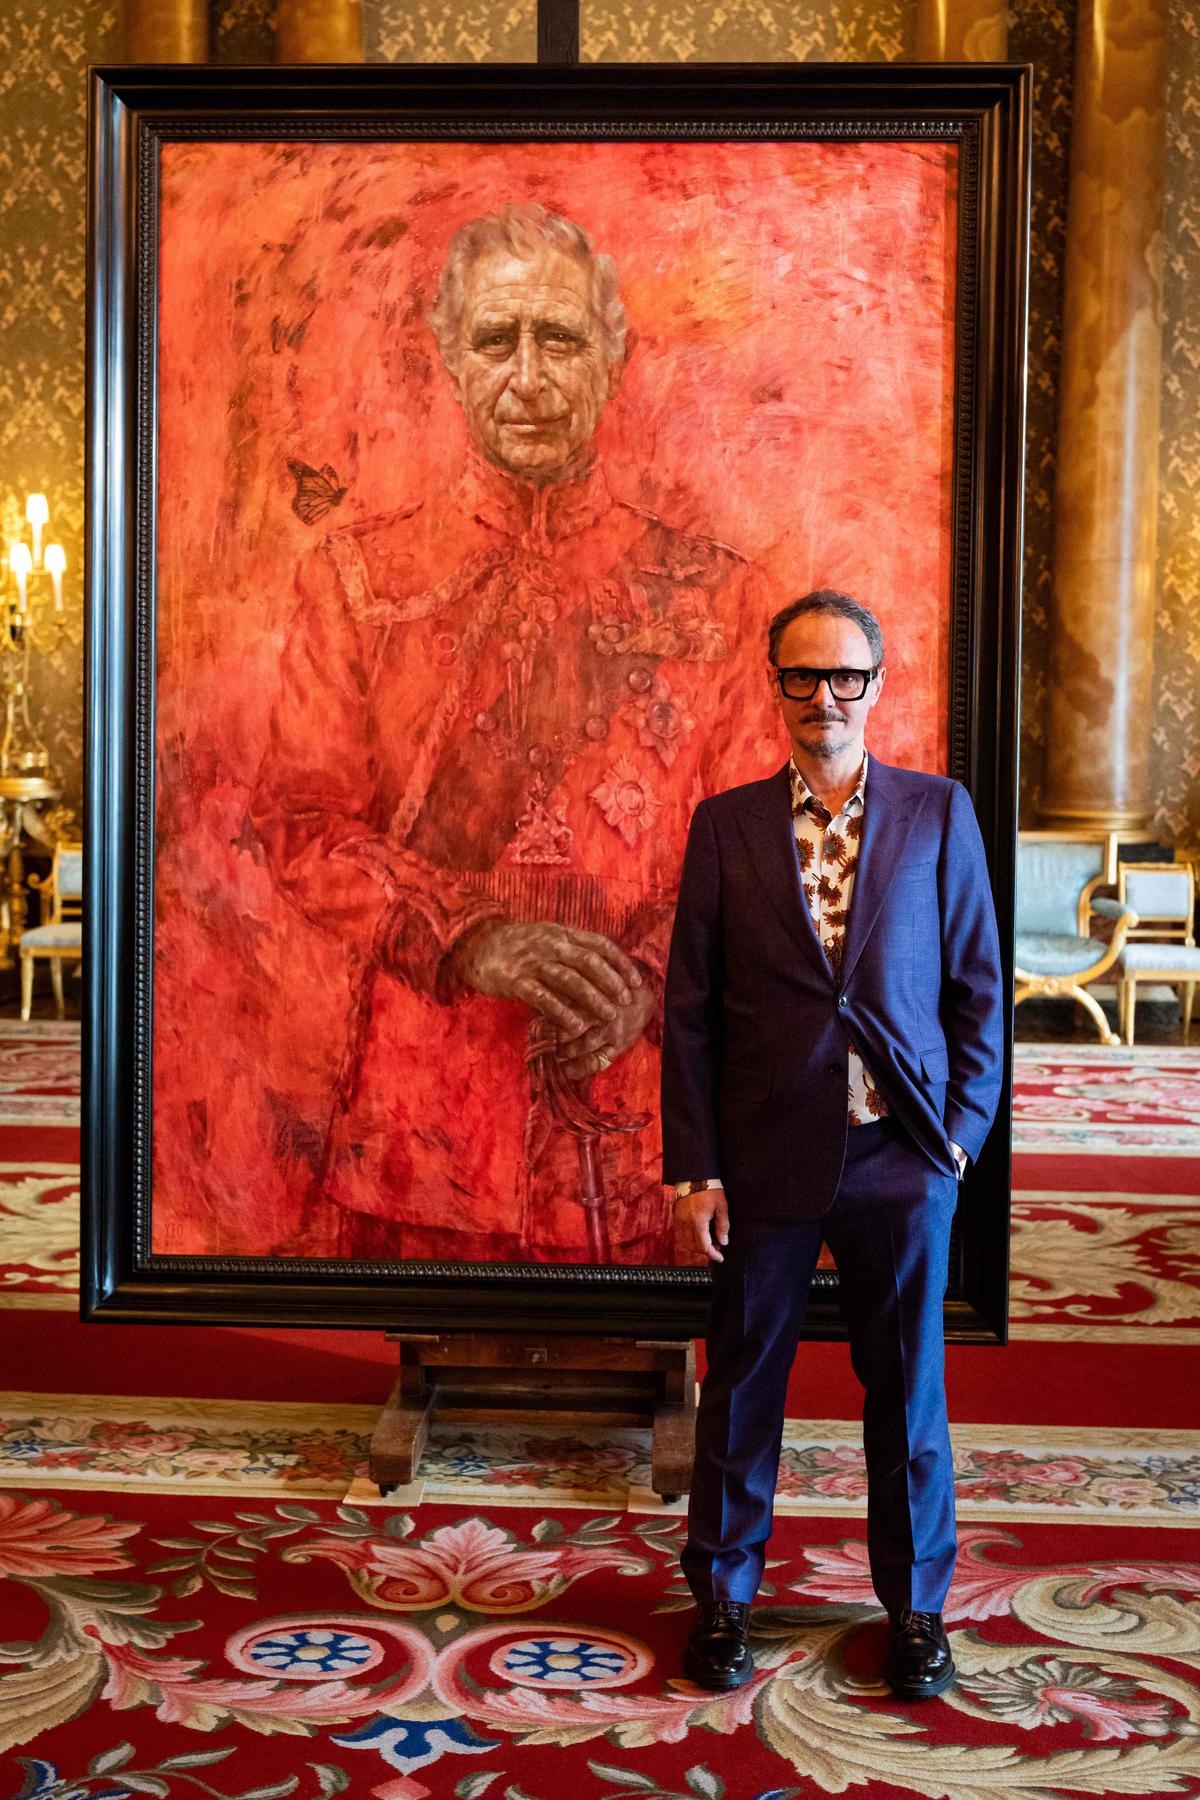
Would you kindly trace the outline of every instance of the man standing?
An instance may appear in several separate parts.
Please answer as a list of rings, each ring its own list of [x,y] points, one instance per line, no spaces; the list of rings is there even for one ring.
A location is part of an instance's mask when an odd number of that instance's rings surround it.
[[[697,808],[691,826],[667,970],[662,1085],[664,1176],[687,1201],[699,1247],[716,1264],[683,1570],[700,1609],[685,1656],[687,1673],[709,1688],[736,1688],[754,1673],[745,1638],[770,1532],[788,1377],[822,1240],[835,1256],[854,1369],[863,1385],[870,1571],[890,1626],[886,1677],[897,1696],[915,1700],[943,1692],[955,1675],[941,1614],[956,1555],[952,1462],[945,1407],[942,1311],[958,1179],[981,1149],[999,1101],[1003,1054],[1002,975],[986,862],[971,802],[959,783],[867,759],[863,730],[884,684],[882,629],[873,614],[847,596],[823,589],[787,605],[769,625],[769,674],[792,745],[791,760],[772,777],[714,795]]]

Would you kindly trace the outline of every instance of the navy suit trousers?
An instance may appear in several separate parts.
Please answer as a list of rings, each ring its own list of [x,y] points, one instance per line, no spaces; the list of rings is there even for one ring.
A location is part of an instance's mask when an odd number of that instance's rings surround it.
[[[892,1119],[850,1129],[845,1166],[832,1206],[822,1217],[799,1221],[732,1221],[723,1263],[716,1266],[706,1343],[708,1366],[701,1392],[683,1571],[696,1599],[750,1601],[759,1587],[771,1525],[788,1380],[822,1239],[834,1254],[854,1370],[864,1389],[863,1433],[868,1477],[868,1547],[873,1586],[884,1608],[941,1612],[956,1556],[952,1457],[946,1416],[942,1311],[958,1182],[936,1170]]]

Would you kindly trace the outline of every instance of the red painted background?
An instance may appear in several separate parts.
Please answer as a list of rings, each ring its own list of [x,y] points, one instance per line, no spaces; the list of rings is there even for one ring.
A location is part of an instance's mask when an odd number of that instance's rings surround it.
[[[433,508],[464,463],[466,432],[425,318],[453,230],[504,203],[532,198],[578,221],[616,261],[635,343],[630,367],[596,440],[608,489],[673,527],[730,545],[746,560],[767,606],[824,583],[849,589],[882,616],[890,676],[868,742],[887,761],[944,769],[947,680],[955,151],[942,145],[938,144],[167,145],[162,158],[153,1241],[157,1252],[234,1255],[351,1253],[330,1211],[311,1204],[361,973],[362,947],[310,921],[281,893],[249,816],[297,600],[296,565],[331,528],[420,501]],[[486,1024],[456,1039],[445,1007],[409,1019],[414,1036],[393,1077],[419,1121],[441,1105],[478,1161],[480,1118],[520,1131],[520,1031]],[[308,526],[293,513],[288,458],[333,465],[349,491],[336,511]],[[654,768],[665,799],[657,855],[679,860],[697,765]],[[446,1195],[423,1181],[420,1148],[411,1156],[410,1237],[397,1236],[397,1255],[430,1253],[420,1213],[445,1211]],[[653,1092],[657,1055],[648,1044],[630,1055],[624,1100],[642,1105]],[[340,747],[318,690],[308,703],[314,752],[336,770]],[[657,1133],[651,1124],[621,1179],[656,1183]],[[769,773],[787,754],[783,733],[735,777]],[[573,1261],[569,1205],[543,1254]],[[687,688],[698,741],[715,728],[696,684]],[[742,646],[757,658],[761,611]]]

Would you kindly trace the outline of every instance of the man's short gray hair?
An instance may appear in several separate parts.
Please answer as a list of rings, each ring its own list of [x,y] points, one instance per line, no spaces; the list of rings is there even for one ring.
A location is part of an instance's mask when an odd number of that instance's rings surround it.
[[[523,260],[531,259],[541,247],[548,244],[576,261],[589,272],[593,309],[600,326],[607,360],[611,363],[621,362],[625,356],[627,323],[615,262],[611,256],[597,252],[587,231],[580,225],[534,201],[505,207],[461,225],[452,238],[429,319],[445,362],[452,368],[457,360],[466,281],[470,269],[479,258],[494,250],[503,250]]]
[[[879,620],[871,610],[849,596],[831,588],[822,588],[811,592],[787,604],[774,615],[768,626],[770,661],[777,664],[778,645],[786,629],[795,619],[812,614],[834,615],[848,619],[861,630],[868,643],[873,667],[878,668],[883,663],[884,649],[883,634]]]

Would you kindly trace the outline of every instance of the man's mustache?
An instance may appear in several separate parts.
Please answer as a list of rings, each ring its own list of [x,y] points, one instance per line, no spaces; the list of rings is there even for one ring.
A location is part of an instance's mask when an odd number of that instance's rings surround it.
[[[845,722],[845,715],[834,712],[821,712],[807,714],[800,723],[804,724],[820,722]]]

